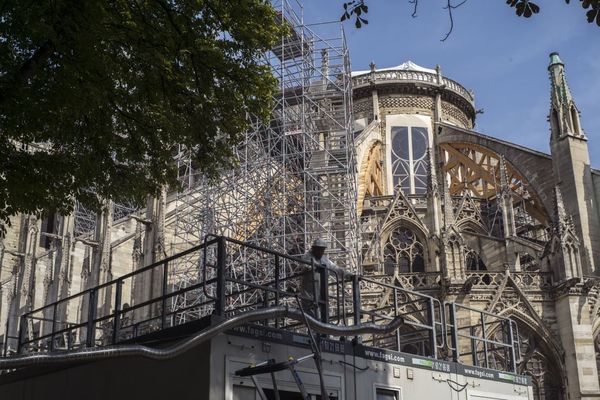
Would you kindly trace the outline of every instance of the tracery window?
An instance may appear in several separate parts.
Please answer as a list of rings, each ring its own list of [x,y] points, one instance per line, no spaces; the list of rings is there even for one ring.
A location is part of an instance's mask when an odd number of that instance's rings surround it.
[[[536,333],[527,326],[517,321],[519,351],[517,357],[517,373],[524,375],[530,375],[532,382],[534,400],[564,400],[562,382],[560,372],[560,365],[555,358],[549,356],[549,352],[540,341]],[[507,357],[499,352],[495,352],[492,361],[495,368],[500,369],[506,369]],[[496,330],[492,335],[494,339],[500,341],[503,334],[500,330]]]
[[[395,187],[399,185],[405,194],[422,194],[426,193],[427,183],[427,165],[428,129],[424,127],[417,127],[395,126],[391,128],[391,150],[393,186]]]
[[[534,400],[559,400],[563,399],[562,392],[562,388],[560,375],[551,359],[544,354],[545,353],[533,332],[519,325],[519,340],[521,359],[518,368],[519,373],[530,375],[532,379],[533,389]]]
[[[539,263],[536,258],[535,258],[528,253],[524,252],[519,254],[519,260],[521,268],[521,270],[526,271],[539,271],[540,267]]]
[[[465,263],[467,271],[484,271],[488,269],[485,264],[477,252],[471,248],[467,248],[465,252]]]
[[[391,234],[384,248],[384,254],[386,269],[391,269],[396,270],[400,273],[419,272],[424,272],[424,247],[412,230],[404,227],[401,227],[394,230]]]

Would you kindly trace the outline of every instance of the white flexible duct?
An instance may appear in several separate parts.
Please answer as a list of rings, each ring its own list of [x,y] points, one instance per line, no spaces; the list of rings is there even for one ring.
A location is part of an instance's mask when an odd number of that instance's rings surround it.
[[[304,317],[299,309],[288,307],[272,307],[246,312],[232,317],[217,325],[212,326],[173,346],[161,349],[153,348],[137,344],[132,344],[95,349],[88,349],[72,352],[49,354],[38,354],[0,359],[0,370],[37,366],[53,365],[62,363],[88,361],[122,357],[137,356],[157,360],[164,360],[176,357],[221,333],[241,325],[255,321],[274,318],[289,318],[304,323]],[[403,317],[396,317],[387,325],[377,325],[372,323],[360,324],[352,326],[340,326],[324,323],[309,315],[305,315],[308,324],[315,332],[337,336],[352,336],[364,334],[385,334],[393,332],[404,323]]]

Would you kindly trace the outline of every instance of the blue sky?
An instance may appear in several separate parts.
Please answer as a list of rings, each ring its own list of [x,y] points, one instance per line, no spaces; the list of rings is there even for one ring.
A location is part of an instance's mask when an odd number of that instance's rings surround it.
[[[566,66],[568,82],[582,115],[582,125],[587,135],[592,165],[600,169],[600,27],[587,23],[584,11],[577,0],[568,5],[562,0],[538,0],[541,12],[530,19],[518,18],[504,0],[471,0],[454,12],[455,27],[447,42],[441,42],[450,24],[442,0],[421,0],[417,19],[411,17],[412,10],[407,0],[369,0],[369,26],[356,30],[352,23],[345,23],[353,70],[366,70],[372,60],[380,68],[397,65],[409,59],[422,66],[431,68],[440,63],[444,75],[456,80],[475,93],[476,107],[485,109],[485,113],[477,118],[476,131],[549,153],[549,126],[546,120],[549,106],[548,54],[557,50]],[[337,20],[341,13],[343,0],[304,0],[305,22]]]

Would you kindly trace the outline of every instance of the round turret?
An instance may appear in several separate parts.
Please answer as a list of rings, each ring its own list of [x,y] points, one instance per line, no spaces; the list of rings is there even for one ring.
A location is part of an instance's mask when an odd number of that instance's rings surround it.
[[[357,121],[370,122],[378,116],[382,118],[387,114],[417,114],[426,116],[435,117],[436,112],[436,94],[440,94],[441,121],[469,129],[473,128],[475,119],[474,94],[453,80],[442,76],[440,68],[432,69],[421,67],[410,60],[396,67],[377,69],[373,63],[370,70],[352,72],[354,107],[354,116]],[[374,104],[378,104],[378,110],[374,109]],[[373,98],[375,89],[377,100]]]

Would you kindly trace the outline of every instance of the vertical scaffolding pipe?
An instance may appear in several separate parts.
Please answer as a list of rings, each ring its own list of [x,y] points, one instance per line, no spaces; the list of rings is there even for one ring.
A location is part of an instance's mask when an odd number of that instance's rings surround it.
[[[226,292],[225,271],[227,262],[226,245],[226,240],[224,236],[219,236],[217,246],[217,275],[216,290],[217,294],[216,298],[215,311],[216,315],[223,316],[225,312],[226,298]]]

